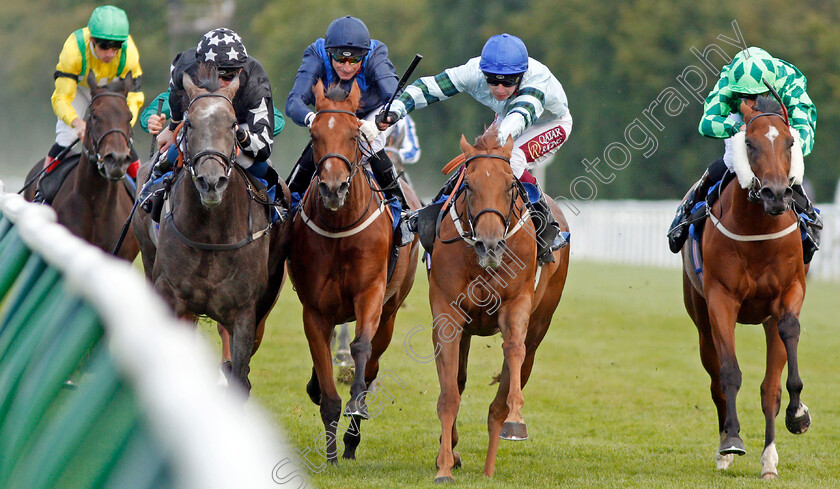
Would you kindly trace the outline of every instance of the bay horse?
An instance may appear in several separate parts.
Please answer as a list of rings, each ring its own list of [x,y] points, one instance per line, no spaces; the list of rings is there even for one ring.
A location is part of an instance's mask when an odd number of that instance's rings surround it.
[[[253,199],[253,186],[235,161],[239,151],[235,137],[236,119],[232,100],[239,87],[239,78],[235,78],[227,87],[220,87],[215,68],[201,68],[197,85],[188,74],[184,74],[184,85],[190,101],[179,142],[183,161],[176,169],[171,193],[165,201],[158,233],[154,234],[155,224],[148,213],[138,211],[131,222],[140,243],[146,276],[179,317],[190,318],[205,315],[223,325],[231,337],[231,376],[249,392],[251,384],[248,379],[250,358],[259,345],[266,318],[277,298],[283,279],[281,226],[271,225],[265,206]],[[143,182],[151,167],[151,161],[141,168],[138,178]]]
[[[345,433],[343,459],[354,459],[361,436],[360,421],[369,417],[365,397],[366,391],[377,377],[380,357],[390,344],[397,311],[412,287],[417,263],[418,240],[400,249],[389,281],[389,259],[395,246],[392,222],[387,216],[388,210],[363,166],[359,140],[359,120],[356,115],[361,93],[355,82],[349,94],[334,85],[325,92],[320,79],[314,87],[316,113],[310,131],[317,170],[291,225],[291,243],[287,266],[288,272],[303,307],[303,321],[313,363],[312,375],[306,388],[311,400],[319,406],[327,437],[327,457],[332,463],[337,461],[336,428],[343,409],[333,376],[330,346],[334,325],[356,320],[355,336],[350,346],[355,372],[348,402],[343,414],[351,418],[351,427]],[[413,209],[419,208],[419,201],[411,188],[404,184],[405,195]]]
[[[747,130],[733,137],[734,169],[740,183],[727,186],[711,209],[709,219],[702,236],[703,278],[698,277],[688,257],[688,246],[684,247],[683,295],[686,309],[698,329],[701,361],[711,380],[711,395],[717,410],[720,443],[716,457],[718,469],[727,469],[736,455],[745,454],[736,407],[736,398],[743,379],[735,351],[735,324],[763,324],[767,346],[765,375],[761,387],[761,404],[765,419],[765,443],[761,458],[762,478],[777,478],[778,455],[775,444],[775,419],[781,404],[781,374],[787,361],[788,371],[786,385],[790,398],[786,411],[786,426],[791,433],[802,434],[810,427],[810,414],[799,398],[803,385],[799,372],[797,349],[800,331],[799,315],[805,295],[807,266],[803,265],[802,246],[797,215],[791,209],[792,183],[801,183],[804,170],[800,143],[788,125],[786,113],[780,104],[768,97],[760,97],[753,103],[742,102],[740,108]]]
[[[79,163],[72,169],[59,189],[51,205],[55,209],[58,222],[68,228],[72,233],[106,252],[111,253],[133,206],[133,201],[122,181],[131,162],[132,132],[131,121],[132,115],[127,104],[126,95],[135,89],[135,82],[130,73],[123,79],[118,79],[103,87],[97,87],[92,71],[88,77],[91,99],[85,118],[86,128]],[[26,181],[32,183],[24,190],[23,197],[30,201],[34,198],[44,162],[42,158],[28,173]],[[131,261],[136,257],[139,247],[133,233],[128,233],[119,253],[119,257]]]
[[[499,144],[496,126],[492,126],[471,146],[462,135],[460,145],[465,159],[462,189],[453,198],[449,214],[442,218],[432,253],[429,281],[429,297],[434,320],[432,336],[440,388],[437,411],[441,424],[440,450],[436,460],[437,472],[434,482],[453,482],[452,469],[461,466],[460,456],[454,449],[458,441],[456,419],[466,382],[468,354],[472,335],[487,336],[502,332],[504,357],[498,391],[490,406],[488,416],[489,443],[483,474],[493,476],[499,440],[525,440],[528,436],[522,413],[524,401],[522,391],[531,374],[535,353],[547,331],[564,289],[569,264],[569,247],[554,251],[555,262],[538,268],[536,234],[525,204],[527,196],[512,172],[509,160],[514,141],[509,137],[504,147]],[[563,231],[568,233],[568,226],[560,208],[551,201],[552,210]]]

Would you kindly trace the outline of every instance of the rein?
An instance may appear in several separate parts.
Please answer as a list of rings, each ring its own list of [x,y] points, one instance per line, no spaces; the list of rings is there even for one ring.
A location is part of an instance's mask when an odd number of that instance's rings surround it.
[[[94,133],[94,126],[88,122],[92,114],[90,107],[97,98],[108,96],[117,97],[127,101],[127,97],[121,93],[107,92],[101,92],[94,95],[91,99],[87,112],[86,119],[92,147],[89,148],[85,143],[82,148],[82,152],[87,160],[95,162],[98,172],[102,177],[112,181],[121,180],[119,179],[112,179],[105,175],[104,158],[100,153],[99,147],[106,136],[113,133],[118,133],[123,136],[129,148],[133,149],[133,138],[123,130],[118,128],[113,128],[106,131],[97,138]]]

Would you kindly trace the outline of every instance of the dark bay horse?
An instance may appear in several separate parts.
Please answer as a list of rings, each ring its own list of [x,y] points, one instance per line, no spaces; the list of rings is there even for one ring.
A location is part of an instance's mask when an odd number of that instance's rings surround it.
[[[400,250],[389,282],[388,278],[389,256],[395,244],[387,208],[372,187],[371,178],[362,165],[359,143],[359,121],[355,115],[361,92],[355,82],[349,95],[338,87],[331,87],[326,94],[320,80],[314,87],[316,114],[310,129],[317,172],[292,223],[291,248],[287,264],[288,272],[303,307],[303,323],[313,362],[313,373],[306,390],[312,401],[320,405],[321,417],[326,430],[328,460],[337,461],[336,427],[342,413],[341,398],[336,389],[330,352],[330,342],[334,325],[356,320],[355,338],[351,343],[351,353],[355,366],[355,375],[344,415],[351,417],[351,428],[345,432],[343,458],[353,459],[361,438],[360,421],[369,417],[364,395],[378,374],[380,357],[391,342],[396,312],[412,287],[417,263],[417,240]],[[412,208],[419,208],[419,201],[409,186],[403,186]]]
[[[522,391],[530,376],[536,350],[545,336],[564,289],[569,260],[569,247],[554,252],[555,262],[539,268],[537,264],[535,230],[525,206],[526,196],[513,175],[509,162],[513,142],[510,137],[503,148],[499,144],[494,125],[472,147],[462,136],[461,146],[465,159],[463,190],[454,197],[450,214],[442,219],[431,259],[429,294],[434,323],[432,335],[440,387],[437,409],[442,429],[435,482],[452,482],[452,467],[461,467],[460,455],[453,450],[458,441],[456,422],[461,396],[465,388],[470,341],[473,335],[487,336],[502,332],[504,358],[498,391],[490,406],[488,417],[489,444],[484,469],[485,476],[493,476],[499,439],[524,440],[528,436],[522,413],[524,401]],[[563,231],[569,231],[561,209],[552,202],[553,212]]]
[[[235,138],[236,118],[231,100],[239,87],[238,77],[226,87],[220,88],[215,69],[200,70],[198,87],[186,73],[183,82],[191,102],[183,126],[183,165],[178,167],[171,194],[165,203],[158,235],[154,235],[154,225],[148,213],[136,212],[132,223],[140,243],[145,271],[157,290],[181,317],[208,316],[224,325],[231,337],[232,377],[249,390],[249,362],[259,343],[265,320],[277,297],[282,283],[283,270],[279,240],[281,226],[271,226],[264,204],[254,201],[245,173],[234,162],[239,151]],[[143,182],[151,167],[148,162],[137,177]]]
[[[798,139],[794,139],[782,107],[772,99],[760,96],[753,106],[743,102],[740,109],[747,129],[733,138],[734,168],[739,179],[725,188],[718,202],[713,205],[702,239],[703,272],[700,280],[688,260],[687,246],[683,250],[684,265],[683,286],[685,306],[699,332],[701,362],[711,377],[711,395],[717,409],[720,443],[716,457],[718,469],[727,469],[736,454],[743,455],[746,449],[739,435],[740,426],[736,409],[736,397],[743,380],[735,352],[735,323],[752,324],[763,323],[767,345],[765,377],[761,385],[761,404],[765,419],[765,444],[761,459],[763,479],[777,477],[778,456],[775,445],[775,418],[779,412],[781,400],[781,374],[787,361],[788,373],[786,385],[790,398],[785,417],[788,430],[795,434],[805,433],[811,423],[808,408],[799,400],[803,385],[798,369],[797,348],[800,331],[799,315],[805,295],[807,266],[803,266],[802,246],[797,217],[791,209],[791,183],[800,183],[804,169]]]
[[[88,81],[91,93],[91,101],[85,118],[86,132],[83,141],[83,148],[78,165],[72,169],[53,200],[52,205],[57,214],[57,220],[74,234],[105,251],[111,253],[132,208],[133,202],[122,180],[131,161],[130,154],[132,142],[131,114],[126,99],[127,93],[134,90],[134,80],[129,73],[125,79],[116,80],[107,86],[97,87],[91,71]],[[31,201],[34,197],[44,160],[40,160],[29,172],[26,181],[32,183],[24,192],[24,198]],[[140,249],[132,233],[128,233],[119,253],[119,257],[132,261]]]

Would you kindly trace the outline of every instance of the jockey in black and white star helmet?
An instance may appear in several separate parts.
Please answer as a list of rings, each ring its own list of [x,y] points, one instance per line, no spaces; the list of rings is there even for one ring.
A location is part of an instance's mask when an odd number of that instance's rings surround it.
[[[248,54],[240,36],[232,30],[227,28],[216,28],[206,33],[200,40],[196,49],[196,58],[201,62],[214,65],[219,69],[221,77],[228,69],[238,69],[243,67],[248,58]]]

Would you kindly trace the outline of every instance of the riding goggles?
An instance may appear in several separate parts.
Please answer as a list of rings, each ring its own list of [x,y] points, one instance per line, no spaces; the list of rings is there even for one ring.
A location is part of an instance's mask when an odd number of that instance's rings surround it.
[[[97,38],[93,38],[94,43],[101,49],[106,50],[117,49],[121,49],[124,41],[118,41],[102,39]]]
[[[360,62],[364,59],[364,55],[354,56],[346,56],[339,54],[330,53],[331,58],[336,62],[340,64],[348,63],[351,64],[356,64]]]
[[[217,73],[218,77],[226,81],[230,81],[234,78],[241,72],[241,68],[218,68]]]
[[[521,74],[505,75],[488,73],[484,72],[485,78],[488,85],[501,85],[505,87],[512,87],[518,84],[521,78]]]

